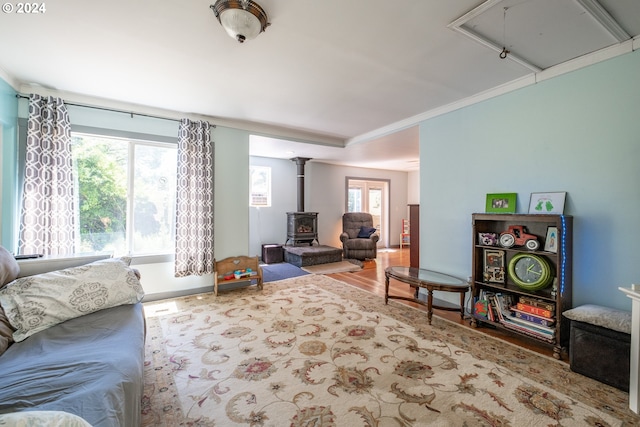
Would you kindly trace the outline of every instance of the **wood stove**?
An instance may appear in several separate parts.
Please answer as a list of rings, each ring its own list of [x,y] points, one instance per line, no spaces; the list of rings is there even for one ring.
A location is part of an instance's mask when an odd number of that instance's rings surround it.
[[[287,212],[287,238],[285,245],[289,244],[290,241],[292,245],[305,244],[312,245],[315,240],[318,243],[317,222],[317,212]]]
[[[314,240],[318,243],[318,235],[317,212],[304,212],[304,182],[305,164],[310,158],[297,157],[290,160],[295,162],[297,167],[297,212],[287,212],[287,238],[285,246],[290,243],[295,246],[299,244],[304,244],[313,245]]]

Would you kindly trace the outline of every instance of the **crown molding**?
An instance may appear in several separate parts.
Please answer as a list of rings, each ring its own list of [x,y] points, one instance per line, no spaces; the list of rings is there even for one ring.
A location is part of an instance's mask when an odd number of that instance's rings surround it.
[[[351,138],[347,140],[346,145],[369,141],[382,137],[418,124],[423,121],[467,107],[475,104],[510,92],[531,85],[608,60],[634,51],[640,48],[640,35],[632,39],[599,50],[548,68],[539,72],[529,74],[502,85],[495,87],[474,95],[428,111]]]
[[[4,80],[8,84],[17,92],[20,84],[18,80],[10,74],[4,70],[5,69],[0,68],[0,78]]]
[[[237,120],[199,114],[162,109],[143,105],[63,91],[30,84],[13,84],[14,89],[18,87],[18,92],[22,94],[36,93],[42,96],[52,96],[59,97],[70,103],[88,107],[104,108],[116,110],[125,113],[154,116],[159,118],[178,121],[184,118],[207,121],[218,126],[236,129],[266,136],[272,136],[280,138],[287,138],[302,142],[344,147],[345,142],[344,138],[329,136],[297,129],[261,123]]]

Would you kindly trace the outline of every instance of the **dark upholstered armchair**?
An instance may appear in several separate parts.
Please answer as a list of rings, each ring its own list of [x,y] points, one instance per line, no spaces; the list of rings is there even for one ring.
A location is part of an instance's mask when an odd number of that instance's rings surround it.
[[[342,220],[343,230],[340,236],[343,247],[343,257],[346,259],[356,259],[360,260],[371,259],[375,259],[377,253],[376,249],[379,235],[375,233],[372,215],[368,213],[356,212],[344,213]]]

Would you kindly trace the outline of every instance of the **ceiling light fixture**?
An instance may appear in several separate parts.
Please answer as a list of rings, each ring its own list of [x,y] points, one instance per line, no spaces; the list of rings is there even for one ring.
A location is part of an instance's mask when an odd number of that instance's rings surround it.
[[[210,6],[222,26],[231,37],[242,43],[246,40],[254,39],[260,33],[265,31],[266,27],[270,25],[266,13],[259,4],[251,0],[217,0],[215,4]]]

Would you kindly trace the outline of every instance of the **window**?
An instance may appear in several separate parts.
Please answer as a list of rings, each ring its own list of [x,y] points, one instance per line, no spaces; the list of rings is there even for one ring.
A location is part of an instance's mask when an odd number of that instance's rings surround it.
[[[174,249],[174,229],[177,155],[177,144],[128,139],[72,132],[72,144],[78,191],[77,204],[79,215],[79,239],[76,252],[113,251],[114,255],[172,253]]]
[[[271,167],[254,166],[250,166],[250,207],[271,207]]]

